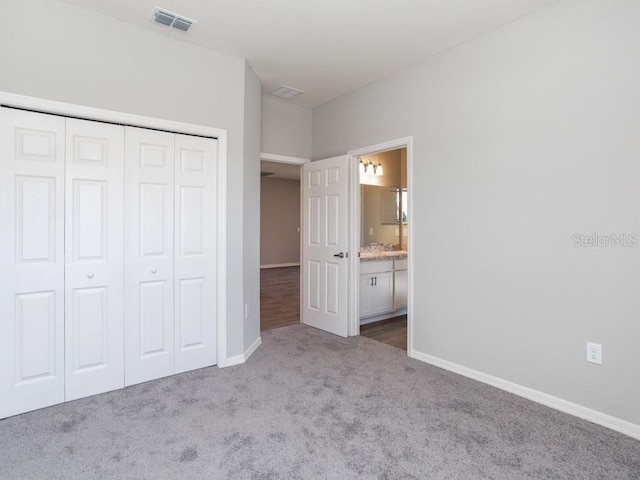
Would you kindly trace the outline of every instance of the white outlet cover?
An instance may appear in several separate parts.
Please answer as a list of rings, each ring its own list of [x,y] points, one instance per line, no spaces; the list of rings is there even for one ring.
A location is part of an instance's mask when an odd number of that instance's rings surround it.
[[[587,342],[587,346],[586,357],[587,362],[597,364],[602,364],[602,346],[599,344]]]

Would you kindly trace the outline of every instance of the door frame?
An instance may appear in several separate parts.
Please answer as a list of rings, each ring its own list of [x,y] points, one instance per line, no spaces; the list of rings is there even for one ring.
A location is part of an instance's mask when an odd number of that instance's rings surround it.
[[[352,150],[348,152],[351,182],[350,189],[350,211],[351,225],[349,249],[352,253],[349,258],[350,287],[349,296],[350,300],[349,317],[349,336],[356,336],[360,334],[359,278],[360,272],[359,251],[361,239],[361,200],[358,164],[358,157],[380,153],[403,148],[407,148],[407,187],[408,191],[407,200],[411,221],[408,236],[408,291],[407,314],[407,356],[413,351],[413,274],[414,246],[415,216],[410,212],[413,205],[413,137],[409,136],[396,139],[373,145]]]
[[[146,128],[163,130],[190,135],[213,137],[217,138],[218,152],[217,189],[217,215],[218,221],[216,227],[217,232],[216,291],[217,300],[216,319],[216,333],[217,367],[226,367],[228,363],[227,346],[227,291],[226,287],[227,277],[226,259],[227,247],[226,241],[227,219],[227,130],[218,128],[155,118],[45,99],[0,91],[0,105],[38,112],[77,118]]]

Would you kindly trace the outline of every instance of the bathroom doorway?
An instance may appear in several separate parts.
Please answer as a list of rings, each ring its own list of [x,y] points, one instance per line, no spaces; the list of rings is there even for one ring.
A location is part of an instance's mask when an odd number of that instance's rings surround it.
[[[354,329],[361,335],[410,352],[411,319],[410,314],[410,253],[411,249],[410,214],[410,200],[411,139],[402,139],[395,142],[371,147],[349,153],[358,166],[358,183],[355,187],[354,204],[355,218],[359,219],[355,234],[358,257],[352,278],[356,278],[354,296],[357,306]]]

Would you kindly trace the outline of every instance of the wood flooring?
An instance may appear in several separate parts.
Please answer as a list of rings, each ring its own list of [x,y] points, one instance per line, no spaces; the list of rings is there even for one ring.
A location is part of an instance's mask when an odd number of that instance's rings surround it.
[[[281,268],[261,269],[260,274],[261,279],[260,302],[261,330],[268,330],[300,323],[300,267],[283,267]],[[407,318],[405,314],[401,316],[362,326],[360,330],[361,335],[407,351]]]
[[[360,326],[360,335],[407,351],[407,315],[404,315],[377,322]]]
[[[261,330],[267,330],[300,323],[300,267],[284,267],[278,268],[261,269],[260,274],[261,285],[260,290],[260,304]]]

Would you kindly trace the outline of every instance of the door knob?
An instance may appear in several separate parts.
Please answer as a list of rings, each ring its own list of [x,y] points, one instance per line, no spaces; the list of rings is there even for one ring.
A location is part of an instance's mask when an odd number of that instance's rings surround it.
[[[157,273],[157,269],[155,268],[153,268],[150,270],[152,274],[153,274]]]
[[[94,278],[94,273],[91,272],[87,274],[87,278],[91,279]]]
[[[335,257],[342,258],[346,257],[344,256],[346,255],[342,252],[341,252],[337,254],[332,255]]]

